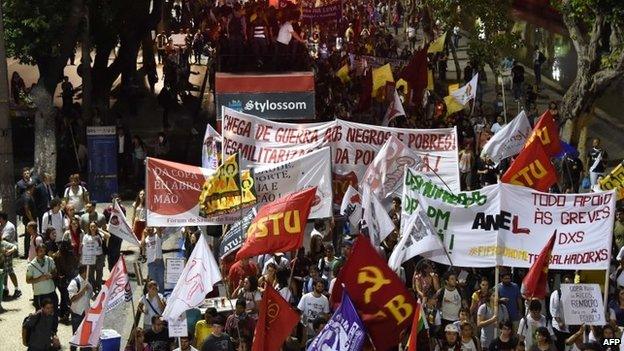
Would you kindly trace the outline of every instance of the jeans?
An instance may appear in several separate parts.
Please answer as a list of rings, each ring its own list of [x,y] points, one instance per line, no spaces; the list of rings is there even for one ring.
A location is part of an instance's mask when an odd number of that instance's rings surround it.
[[[71,320],[72,334],[74,334],[80,325],[84,317],[84,313],[81,315],[71,312]],[[93,349],[89,348],[80,348],[80,350],[85,351],[89,351]],[[77,350],[77,347],[73,346],[70,346],[70,350],[73,351]]]
[[[157,282],[160,291],[165,291],[164,282],[164,272],[165,268],[163,259],[156,259],[154,262],[148,263],[148,278]]]
[[[589,172],[590,178],[590,182],[591,186],[593,186],[597,184],[598,178],[604,174],[603,172],[591,172],[591,171]]]
[[[89,273],[88,278],[89,282],[95,291],[99,292],[101,288],[103,276],[104,260],[104,254],[96,256],[96,261],[95,265],[89,265]]]
[[[535,79],[535,83],[539,89],[541,85],[541,64],[535,63],[533,69],[534,69]]]
[[[57,280],[57,288],[60,293],[59,315],[62,317],[68,315],[70,311],[69,307],[71,302],[70,301],[68,290],[69,281],[66,280],[66,278],[61,278]]]

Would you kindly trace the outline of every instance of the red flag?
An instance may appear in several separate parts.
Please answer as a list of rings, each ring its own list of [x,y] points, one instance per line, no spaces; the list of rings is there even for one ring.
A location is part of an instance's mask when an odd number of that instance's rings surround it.
[[[501,182],[529,187],[544,192],[557,181],[557,173],[548,156],[545,152],[542,143],[537,141],[527,145],[515,159],[509,168],[501,178]]]
[[[316,197],[316,186],[305,190],[289,194],[263,206],[259,211],[256,217],[248,229],[246,241],[236,255],[236,261],[262,254],[280,252],[286,252],[299,249],[303,244],[303,235],[312,204]]]
[[[534,139],[540,140],[546,153],[549,157],[553,157],[561,152],[561,144],[559,136],[559,130],[549,110],[547,110],[542,115],[537,123],[536,123],[532,132],[529,136],[525,145],[525,149]]]
[[[267,285],[261,302],[259,308],[259,318],[256,324],[253,343],[252,347],[252,351],[279,351],[287,337],[290,335],[292,330],[300,320],[300,316],[278,292],[271,286]]]
[[[342,297],[342,285],[343,283],[352,301],[359,313],[371,337],[375,348],[380,351],[389,350],[398,344],[401,332],[409,325],[418,305],[397,275],[389,268],[385,260],[381,258],[368,239],[360,235],[355,241],[351,254],[340,272],[331,295],[333,302]]]
[[[426,45],[421,50],[416,51],[407,66],[406,65],[400,74],[400,77],[408,83],[408,87],[412,90],[412,101],[419,105],[422,103],[424,90],[426,89],[428,83],[427,62],[427,55],[428,45]]]
[[[408,347],[407,351],[417,351],[418,334],[424,328],[424,324],[421,320],[421,307],[418,305],[415,311],[411,329],[410,336],[408,343]]]
[[[557,231],[555,230],[550,239],[539,255],[539,256],[534,262],[522,282],[523,290],[523,295],[527,298],[544,298],[546,294],[547,277],[549,262],[555,242]]]

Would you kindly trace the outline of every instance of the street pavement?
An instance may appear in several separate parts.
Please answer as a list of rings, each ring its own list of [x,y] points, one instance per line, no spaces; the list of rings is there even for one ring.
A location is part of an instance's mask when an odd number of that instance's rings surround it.
[[[21,340],[21,326],[24,318],[29,314],[35,312],[32,302],[33,295],[31,285],[26,284],[25,280],[27,261],[22,259],[15,259],[13,263],[15,272],[18,278],[18,283],[22,292],[22,296],[15,300],[1,302],[6,311],[0,314],[0,330],[2,334],[0,345],[0,350],[24,350]],[[132,303],[125,303],[115,310],[105,314],[104,329],[113,329],[122,335],[122,350],[131,332],[134,315]],[[133,253],[125,255],[126,263],[129,273],[134,273],[133,267],[139,249],[125,242],[122,245],[122,251],[129,251]],[[64,350],[68,350],[72,333],[70,325],[59,324],[58,334]],[[136,277],[131,277],[134,307],[137,306],[142,294],[142,287],[137,286]],[[181,235],[172,235],[163,244],[163,251],[178,249],[178,241]],[[128,211],[127,215],[130,219],[133,212],[130,201],[123,204]],[[100,214],[109,204],[102,203],[97,205],[97,210]],[[147,277],[147,264],[142,264],[143,277]],[[174,256],[178,253],[174,251],[163,254],[165,258]],[[109,273],[107,267],[104,267],[104,280],[108,279]],[[23,238],[19,238],[20,255],[22,252]],[[23,225],[19,224],[18,233],[24,233]],[[13,295],[13,285],[9,282],[9,292]],[[142,319],[139,325],[142,325]]]

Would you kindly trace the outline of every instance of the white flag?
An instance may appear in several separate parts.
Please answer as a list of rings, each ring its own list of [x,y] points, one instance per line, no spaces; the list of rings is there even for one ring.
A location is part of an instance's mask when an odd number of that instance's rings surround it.
[[[422,164],[422,158],[393,134],[384,144],[368,167],[362,179],[362,186],[366,186],[370,187],[372,193],[381,199],[384,199],[394,193],[400,196],[401,191],[403,184],[403,177],[406,167],[419,169]]]
[[[111,303],[116,301],[121,302],[119,299],[124,297],[128,284],[128,278],[124,260],[122,256],[113,267],[110,276],[102,288],[95,301],[92,303],[80,325],[70,340],[70,344],[80,347],[98,346],[103,325],[105,312],[109,310]]]
[[[478,81],[478,74],[475,74],[471,80],[467,84],[449,94],[456,100],[456,101],[462,105],[466,105],[470,100],[475,98],[477,89]]]
[[[131,227],[127,222],[126,218],[118,202],[116,200],[113,205],[113,209],[108,223],[108,229],[109,233],[118,237],[128,242],[137,246],[140,246],[140,242],[134,234]]]
[[[203,235],[202,235],[198,241],[185,266],[167,303],[167,305],[163,313],[163,317],[168,320],[177,318],[186,311],[201,305],[204,301],[205,296],[213,290],[213,285],[222,280],[220,271],[215,259]]]
[[[363,228],[368,230],[369,237],[375,245],[379,245],[395,228],[394,224],[377,197],[371,193],[371,189],[367,186],[364,186],[362,198],[363,216],[364,221]]]
[[[113,288],[109,289],[109,300],[105,307],[107,312],[114,309],[120,305],[124,302],[130,302],[132,299],[132,291],[130,282],[124,258],[122,254],[118,260],[115,266],[119,266],[120,274],[117,280],[112,283]]]
[[[390,122],[399,116],[405,116],[406,114],[401,101],[398,93],[395,88],[393,100],[390,104],[382,122],[382,126],[388,126]]]
[[[221,152],[222,137],[209,123],[206,128],[205,137],[204,135],[202,150],[202,167],[210,170],[215,171],[220,163],[219,156],[220,158]]]
[[[340,214],[348,218],[350,224],[352,229],[357,230],[360,222],[362,218],[362,200],[361,195],[356,189],[349,185],[343,197],[340,210]]]
[[[402,263],[418,255],[430,252],[433,254],[446,256],[444,246],[426,214],[420,209],[408,217],[404,215],[405,221],[405,225],[402,230],[401,237],[398,243],[394,249],[389,259],[388,263],[389,267],[395,271],[399,269]]]
[[[521,111],[511,122],[506,125],[490,138],[483,148],[481,155],[482,157],[487,156],[496,164],[497,164],[504,159],[518,154],[523,148],[532,129],[525,112]]]

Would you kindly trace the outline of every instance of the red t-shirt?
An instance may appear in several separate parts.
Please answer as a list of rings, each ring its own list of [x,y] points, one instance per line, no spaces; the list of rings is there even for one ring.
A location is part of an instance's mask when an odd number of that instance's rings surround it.
[[[232,291],[239,285],[241,280],[249,276],[254,275],[254,276],[258,274],[258,269],[256,263],[250,261],[245,265],[242,264],[242,261],[238,261],[231,267],[229,271],[228,278],[229,284]]]

